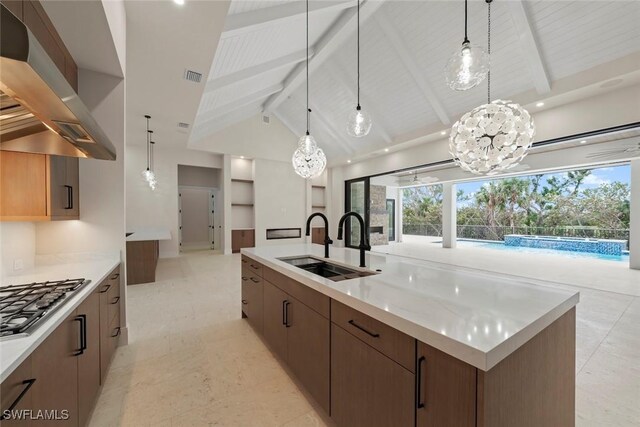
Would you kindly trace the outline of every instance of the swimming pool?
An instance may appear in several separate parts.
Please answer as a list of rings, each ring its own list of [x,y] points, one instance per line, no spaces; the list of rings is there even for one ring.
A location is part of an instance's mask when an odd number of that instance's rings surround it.
[[[629,262],[629,257],[628,252],[624,253],[621,255],[610,255],[594,253],[569,251],[549,249],[514,246],[506,246],[503,242],[491,241],[482,241],[462,239],[458,239],[458,245],[465,247],[477,247],[500,250],[511,251],[515,251],[523,253],[542,254],[547,254],[575,258],[588,258],[615,261],[620,261]]]

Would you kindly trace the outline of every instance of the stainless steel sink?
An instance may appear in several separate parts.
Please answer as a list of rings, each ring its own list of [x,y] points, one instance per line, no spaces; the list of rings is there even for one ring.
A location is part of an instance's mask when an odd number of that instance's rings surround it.
[[[333,281],[340,281],[363,277],[365,277],[376,274],[375,272],[364,271],[353,269],[340,265],[329,262],[325,260],[309,256],[299,256],[295,257],[277,258],[280,260],[299,268],[319,276],[327,278]]]

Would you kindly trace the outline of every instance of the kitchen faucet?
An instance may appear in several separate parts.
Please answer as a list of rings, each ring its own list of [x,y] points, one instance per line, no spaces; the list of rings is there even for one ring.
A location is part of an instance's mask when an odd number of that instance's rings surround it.
[[[306,227],[306,231],[305,235],[310,237],[311,229],[311,222],[313,218],[317,216],[321,217],[324,221],[325,231],[324,245],[325,249],[325,253],[324,257],[329,259],[329,245],[333,243],[329,236],[329,230],[328,219],[323,213],[317,212],[309,216],[307,220]]]
[[[359,247],[360,253],[360,267],[366,267],[365,260],[365,250],[371,250],[371,246],[367,243],[364,221],[361,215],[356,212],[352,211],[344,214],[341,218],[339,222],[338,231],[338,235],[337,239],[342,241],[343,231],[343,225],[346,219],[350,216],[354,216],[358,221],[360,225],[360,243]]]

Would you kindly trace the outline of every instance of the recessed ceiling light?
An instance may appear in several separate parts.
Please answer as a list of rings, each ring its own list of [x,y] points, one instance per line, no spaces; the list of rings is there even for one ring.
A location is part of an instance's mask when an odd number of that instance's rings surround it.
[[[242,159],[246,158],[244,156],[240,156],[241,160]]]
[[[384,150],[385,152],[389,152],[389,148],[385,148]]]
[[[581,139],[580,144],[584,144],[588,141],[585,140],[582,140]]]
[[[347,160],[347,163],[351,163],[351,160]]]
[[[175,3],[179,5],[183,5],[185,4],[185,0],[173,0],[174,2]]]
[[[538,102],[537,104],[536,102],[536,107],[541,107],[545,105],[545,103],[543,102]]]
[[[446,131],[441,131],[440,134],[442,135],[446,135]]]

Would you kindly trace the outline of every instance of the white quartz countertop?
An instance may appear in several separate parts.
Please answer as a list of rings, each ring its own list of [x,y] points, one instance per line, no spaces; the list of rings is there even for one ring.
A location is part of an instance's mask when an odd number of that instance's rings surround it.
[[[301,255],[313,255],[322,259],[325,250],[322,245],[300,244],[241,249],[243,254],[322,293],[474,366],[486,372],[579,303],[579,292],[556,289],[546,282],[401,257],[367,252],[366,265],[369,270],[382,270],[378,275],[336,282],[313,274],[277,259]],[[330,247],[331,262],[355,267],[359,265],[359,254],[357,250]]]
[[[85,284],[67,301],[45,321],[39,324],[30,335],[13,338],[6,338],[0,341],[0,382],[4,381],[50,334],[58,326],[63,322],[100,283],[120,263],[119,254],[114,254],[110,256],[88,256],[73,261],[67,260],[57,262],[53,261],[37,267],[20,275],[0,278],[0,287],[35,282],[83,278],[90,280],[90,284]]]
[[[128,230],[127,229],[127,233],[133,233],[126,237],[126,241],[142,241],[165,240],[171,240],[171,233],[169,229],[162,228],[158,227],[143,227],[141,228],[136,228]]]

